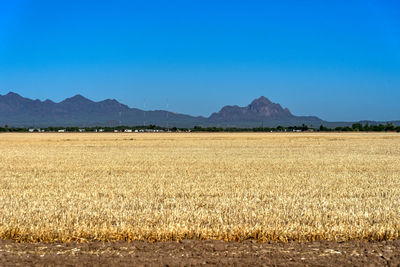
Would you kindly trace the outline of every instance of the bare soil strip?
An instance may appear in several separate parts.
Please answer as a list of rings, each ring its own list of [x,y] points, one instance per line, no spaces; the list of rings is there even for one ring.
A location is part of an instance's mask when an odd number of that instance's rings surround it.
[[[335,242],[313,242],[301,243],[297,242],[283,243],[260,243],[249,241],[237,242],[185,240],[180,242],[161,242],[151,243],[147,241],[121,242],[61,243],[16,243],[12,241],[0,241],[0,266],[25,266],[29,265],[42,266],[136,266],[144,265],[151,266],[229,265],[254,266],[306,266],[400,266],[400,240],[393,241],[373,242],[355,241],[339,243]]]

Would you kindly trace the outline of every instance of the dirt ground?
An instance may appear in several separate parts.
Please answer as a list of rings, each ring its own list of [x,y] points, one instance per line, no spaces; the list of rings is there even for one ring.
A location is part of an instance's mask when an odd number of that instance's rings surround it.
[[[84,243],[46,243],[22,244],[11,241],[0,241],[0,266],[24,266],[28,265],[43,266],[128,266],[174,266],[213,265],[280,266],[284,265],[335,266],[341,265],[352,266],[400,266],[400,240],[395,241],[373,242],[356,241],[339,243],[334,242],[288,243],[259,243],[250,241],[238,242],[185,240],[180,242],[163,242],[151,243],[146,241],[105,243],[100,242]]]

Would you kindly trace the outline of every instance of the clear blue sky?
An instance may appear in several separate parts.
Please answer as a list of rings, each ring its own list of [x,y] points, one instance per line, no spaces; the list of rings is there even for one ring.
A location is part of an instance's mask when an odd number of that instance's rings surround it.
[[[370,119],[375,120],[400,120],[400,2],[380,0],[290,1],[220,1],[216,0],[116,1],[26,1],[0,1],[0,95],[12,91],[28,97],[58,101],[79,93],[94,100],[114,98],[132,107],[151,109],[165,109],[167,101],[171,111],[207,116],[227,104],[246,105],[255,98],[263,95],[289,108],[295,115],[316,115],[324,119],[333,121]]]

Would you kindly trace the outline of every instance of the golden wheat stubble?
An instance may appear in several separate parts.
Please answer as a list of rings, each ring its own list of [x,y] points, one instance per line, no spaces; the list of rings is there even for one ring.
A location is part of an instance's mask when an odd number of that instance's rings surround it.
[[[392,133],[379,134],[350,133],[190,133],[130,134],[114,133],[16,134],[0,134],[0,238],[31,242],[41,241],[144,240],[176,240],[186,238],[236,240],[255,239],[260,241],[275,240],[344,240],[355,239],[382,240],[398,238],[400,225],[400,135]]]

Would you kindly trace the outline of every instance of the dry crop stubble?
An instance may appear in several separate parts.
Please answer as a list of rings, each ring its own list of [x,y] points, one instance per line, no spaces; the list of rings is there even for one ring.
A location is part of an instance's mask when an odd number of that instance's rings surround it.
[[[366,133],[250,133],[130,134],[114,133],[16,134],[0,134],[0,238],[34,242],[38,241],[135,240],[140,239],[156,241],[189,238],[234,240],[255,239],[260,241],[275,240],[294,240],[301,241],[321,239],[336,240],[362,239],[379,240],[400,238],[400,135],[392,133],[378,134]]]

